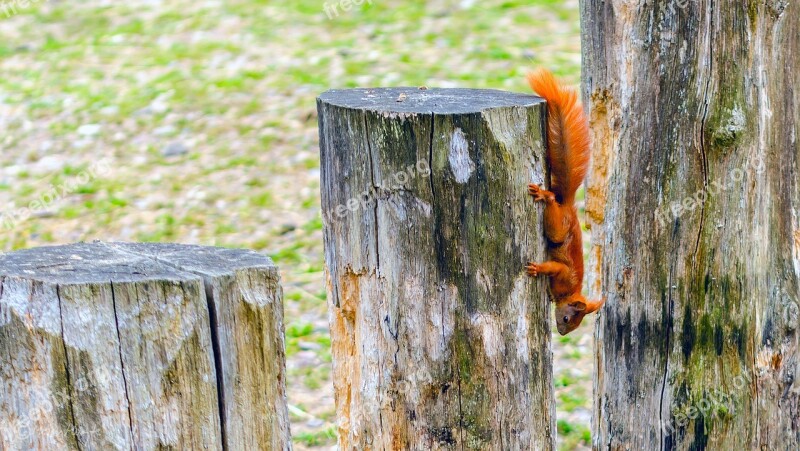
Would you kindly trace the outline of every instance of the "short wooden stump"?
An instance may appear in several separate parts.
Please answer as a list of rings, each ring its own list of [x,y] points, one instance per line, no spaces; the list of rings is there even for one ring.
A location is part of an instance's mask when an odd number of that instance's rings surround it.
[[[24,250],[0,257],[0,449],[263,449],[291,449],[285,391],[285,367],[282,294],[278,270],[269,258],[251,251],[167,244],[94,243]]]

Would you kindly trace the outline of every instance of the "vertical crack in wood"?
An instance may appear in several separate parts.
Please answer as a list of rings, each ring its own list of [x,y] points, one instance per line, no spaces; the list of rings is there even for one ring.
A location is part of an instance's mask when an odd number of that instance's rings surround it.
[[[131,405],[127,383],[127,379],[122,351],[122,343],[117,306],[116,301],[115,289],[113,281],[110,281],[110,285],[112,302],[112,306],[114,313],[115,325],[118,341],[118,351],[120,362],[122,377],[124,392],[127,405],[129,428],[131,436],[131,446],[133,443],[134,430],[133,425],[133,417],[131,409]]]
[[[68,395],[70,414],[72,425],[72,439],[73,437],[77,449],[80,451],[81,447],[79,438],[78,429],[75,418],[74,395],[72,388],[70,365],[65,335],[65,331],[63,315],[62,300],[60,292],[60,285],[56,285],[55,287],[59,310],[59,315],[61,330],[61,338],[64,354],[65,368],[66,386],[68,391]],[[31,296],[33,296],[33,288],[31,291]],[[68,440],[70,434],[68,434]]]
[[[2,300],[4,293],[4,287],[6,279],[6,276],[0,276],[0,300]]]
[[[700,213],[700,221],[693,260],[696,264],[699,260],[696,258],[698,253],[704,225],[706,212],[707,198],[709,183],[709,168],[708,159],[706,151],[706,128],[709,105],[710,86],[713,75],[713,66],[714,16],[714,1],[710,0],[709,15],[708,71],[708,73],[704,95],[704,109],[701,121],[700,140],[700,148],[702,164],[701,169],[703,180],[703,188],[706,194],[702,199]]]
[[[436,191],[434,181],[434,171],[433,158],[435,134],[435,112],[431,111],[429,138],[428,163],[429,174],[428,176],[432,199],[431,201],[433,216],[433,234],[436,257],[437,264],[442,256],[440,252],[441,246],[441,241],[439,225],[439,215],[436,208]],[[447,346],[447,336],[445,328],[446,314],[446,301],[444,297],[440,297],[441,301],[441,314],[442,350]],[[437,291],[441,285],[436,287]]]
[[[751,383],[753,387],[753,391],[755,398],[755,424],[757,425],[755,431],[756,439],[756,443],[760,443],[760,437],[761,429],[759,419],[759,397],[758,376],[756,364],[756,336],[754,332],[751,336],[753,349],[753,366],[750,377]]]
[[[216,387],[218,398],[218,411],[220,422],[220,432],[222,447],[223,451],[227,451],[228,447],[227,438],[226,422],[224,374],[221,353],[221,349],[218,331],[219,324],[216,311],[216,301],[213,290],[213,283],[211,278],[203,277],[205,299],[209,316],[210,334],[214,364],[216,372]],[[181,283],[182,290],[184,287],[182,281]]]
[[[430,131],[429,136],[428,168],[429,170],[429,181],[432,197],[432,201],[431,205],[436,205],[436,193],[433,180],[433,152],[435,133],[434,134],[435,126],[435,112],[431,111]],[[436,227],[436,222],[434,217],[434,227]]]
[[[429,127],[428,170],[429,170],[428,179],[431,192],[431,204],[433,207],[432,211],[434,216],[433,221],[433,230],[435,258],[437,262],[442,257],[440,253],[441,245],[441,239],[436,204],[436,191],[434,181],[434,171],[433,158],[435,134],[435,112],[431,110]],[[457,367],[453,374],[458,378],[458,400],[459,404],[458,429],[458,433],[461,440],[461,445],[463,450],[463,436],[462,421],[463,413],[461,409],[461,399],[460,374]],[[448,343],[445,327],[446,315],[446,299],[443,297],[438,297],[441,301],[440,305],[441,317],[442,318],[441,327],[442,347],[445,348]],[[437,281],[436,291],[442,286]],[[444,403],[444,408],[448,410],[449,403]],[[445,412],[445,416],[449,418],[448,412]]]
[[[376,264],[376,275],[380,278],[380,258],[379,239],[378,204],[380,195],[379,191],[379,187],[376,183],[376,177],[375,175],[376,167],[373,155],[373,150],[369,130],[369,125],[367,120],[368,112],[364,111],[363,116],[364,130],[370,169],[371,182],[372,188],[375,194],[374,198],[375,202],[374,211],[374,234],[375,242]]]
[[[379,283],[380,277],[380,247],[378,211],[379,193],[379,188],[376,183],[375,173],[376,169],[375,163],[373,155],[373,150],[369,130],[369,125],[367,119],[369,112],[365,110],[363,114],[364,135],[367,148],[371,186],[374,193],[374,201],[375,203],[373,211],[374,219],[374,244],[376,259],[375,273],[376,279],[376,283]],[[379,354],[378,358],[379,364],[378,379],[379,379],[377,392],[379,397],[377,406],[379,422],[379,433],[383,435],[383,418],[382,411],[384,403],[381,395],[383,384],[383,375],[380,369],[384,367],[381,359],[382,355]]]
[[[457,389],[458,413],[458,433],[461,450],[465,449],[464,428],[464,417],[462,401],[461,372],[457,362],[453,368],[453,377],[456,383]],[[436,193],[434,179],[434,169],[433,158],[435,134],[435,111],[431,111],[429,139],[428,165],[429,173],[429,181],[432,197],[432,201],[431,205],[436,206]],[[442,239],[440,232],[437,212],[436,208],[433,209],[434,219],[434,237],[436,249],[436,257],[437,261],[442,257],[441,253]],[[442,331],[443,346],[447,344],[447,338],[444,323],[446,317],[445,302],[444,298],[441,303]],[[454,329],[456,332],[459,328],[459,323],[458,314],[454,319]],[[457,349],[454,349],[454,359],[458,360]]]
[[[118,252],[154,261],[179,271],[198,276],[202,279],[205,295],[205,299],[209,316],[210,336],[212,348],[212,358],[216,373],[216,384],[218,412],[220,423],[220,435],[223,451],[229,450],[227,438],[228,433],[226,422],[226,403],[223,365],[221,353],[221,345],[218,331],[219,325],[217,314],[217,301],[213,293],[213,278],[201,272],[188,269],[177,263],[161,258],[157,255],[148,254],[118,247],[111,243],[101,242],[100,244]],[[185,288],[182,282],[181,287],[185,294]]]
[[[504,410],[505,405],[502,398],[498,400],[499,408],[499,412],[497,412],[499,425],[498,424],[499,432],[500,449],[507,449],[504,444],[503,438],[504,440],[503,419]],[[497,356],[494,360],[494,366],[493,371],[495,375],[495,379],[497,386],[498,393],[501,390],[502,384],[501,372],[497,369],[501,367],[500,356]]]
[[[664,434],[666,429],[664,421],[664,396],[667,383],[667,379],[669,366],[669,359],[671,352],[671,340],[673,325],[674,301],[672,291],[672,285],[674,265],[670,265],[666,289],[668,293],[667,306],[666,331],[665,358],[664,371],[662,379],[662,385],[659,406],[659,418],[660,440],[660,449],[665,450],[666,446]],[[611,445],[611,441],[609,441],[609,450]]]

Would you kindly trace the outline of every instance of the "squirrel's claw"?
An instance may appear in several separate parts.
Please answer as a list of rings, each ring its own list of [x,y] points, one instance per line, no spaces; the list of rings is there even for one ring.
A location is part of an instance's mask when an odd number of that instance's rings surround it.
[[[543,194],[541,193],[541,189],[538,184],[530,183],[528,186],[528,192],[536,201],[543,200],[544,198]]]
[[[535,263],[531,262],[526,266],[527,274],[532,277],[534,277],[538,276],[539,272],[539,266]]]

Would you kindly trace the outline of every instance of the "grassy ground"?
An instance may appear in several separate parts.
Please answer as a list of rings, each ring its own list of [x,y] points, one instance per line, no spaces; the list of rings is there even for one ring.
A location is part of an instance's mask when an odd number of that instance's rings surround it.
[[[572,83],[578,82],[580,59],[577,1],[544,0],[370,1],[345,12],[344,3],[328,0],[328,16],[323,0],[269,1],[220,0],[48,1],[0,1],[0,212],[0,250],[95,239],[167,241],[253,248],[271,255],[282,268],[286,299],[289,398],[297,449],[330,447],[335,443],[329,345],[323,274],[315,95],[329,88],[388,85],[490,88],[525,91],[524,72],[536,66],[547,66]],[[576,334],[555,340],[561,447],[568,450],[587,445],[591,386],[591,325]]]

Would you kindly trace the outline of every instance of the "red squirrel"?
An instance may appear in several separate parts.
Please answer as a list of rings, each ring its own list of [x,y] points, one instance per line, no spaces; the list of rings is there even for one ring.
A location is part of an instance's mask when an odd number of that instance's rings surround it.
[[[544,219],[544,229],[548,244],[549,261],[538,263],[531,262],[526,267],[528,275],[535,277],[541,275],[550,276],[550,288],[556,304],[556,320],[558,332],[562,335],[570,333],[580,325],[585,315],[597,311],[603,304],[605,300],[589,301],[581,294],[584,271],[581,227],[575,205],[575,194],[585,177],[589,167],[590,153],[589,129],[587,120],[575,90],[562,86],[549,71],[541,69],[528,75],[527,79],[532,89],[547,102],[548,143],[547,158],[551,174],[550,191],[536,184],[528,184],[528,191],[535,201],[545,202]]]

